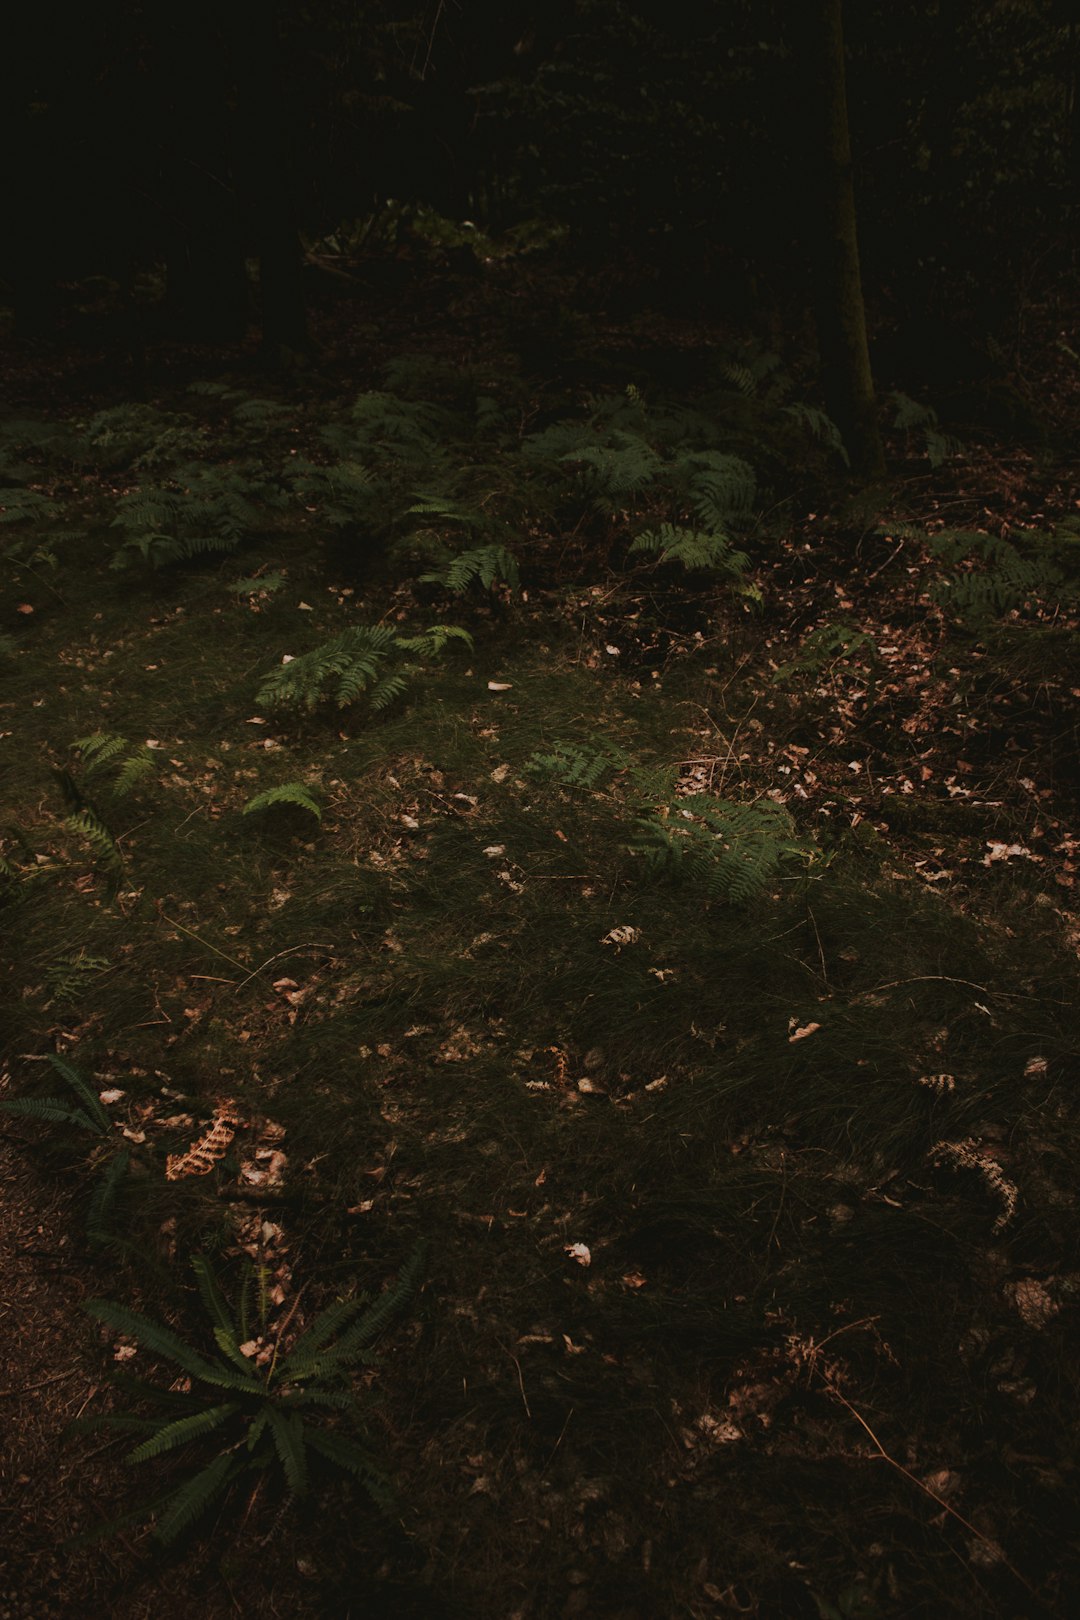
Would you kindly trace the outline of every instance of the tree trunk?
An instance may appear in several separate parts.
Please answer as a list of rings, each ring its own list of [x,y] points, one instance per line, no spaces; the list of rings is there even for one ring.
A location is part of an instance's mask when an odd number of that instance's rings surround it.
[[[161,206],[165,229],[166,297],[172,324],[180,336],[191,341],[226,342],[241,337],[249,321],[248,292],[235,181],[232,169],[228,71],[210,0],[150,8],[159,62],[163,159]]]
[[[235,8],[235,56],[240,114],[241,185],[260,265],[262,356],[273,365],[293,365],[310,351],[302,273],[302,259],[290,151],[293,133],[280,33],[279,8],[275,0],[245,0]]]
[[[813,265],[815,315],[826,407],[841,433],[854,473],[872,479],[884,473],[883,449],[877,422],[859,260],[845,78],[842,0],[804,0],[805,51],[801,65],[806,75],[808,110],[807,143],[810,169],[808,239]]]

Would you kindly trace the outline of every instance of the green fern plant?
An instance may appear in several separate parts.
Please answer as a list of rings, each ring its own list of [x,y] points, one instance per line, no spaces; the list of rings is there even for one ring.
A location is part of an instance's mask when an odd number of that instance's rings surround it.
[[[475,583],[487,592],[504,583],[513,593],[520,589],[520,574],[516,558],[504,545],[492,544],[469,549],[450,558],[444,567],[419,576],[419,583],[438,585],[458,595],[465,594]]]
[[[728,537],[715,531],[687,529],[666,522],[657,529],[646,531],[636,537],[629,549],[630,554],[643,554],[656,558],[658,563],[678,565],[688,572],[709,572],[735,580],[742,577],[749,565],[749,558],[746,553],[735,548]]]
[[[630,847],[644,858],[650,871],[692,883],[707,899],[743,906],[759,899],[784,862],[792,858],[809,859],[812,847],[797,838],[788,812],[769,799],[743,804],[699,794],[674,800],[639,821],[637,834]]]
[[[360,1404],[351,1386],[352,1371],[375,1360],[372,1346],[418,1290],[422,1279],[425,1253],[422,1243],[414,1249],[393,1286],[375,1298],[363,1294],[339,1300],[323,1311],[286,1351],[279,1341],[265,1347],[259,1342],[267,1327],[265,1288],[251,1288],[251,1273],[234,1310],[207,1260],[200,1256],[193,1263],[198,1289],[215,1349],[204,1353],[167,1326],[110,1301],[93,1300],[84,1308],[111,1330],[133,1337],[144,1352],[179,1369],[188,1387],[180,1392],[145,1380],[130,1386],[156,1410],[147,1415],[115,1414],[92,1420],[89,1426],[143,1435],[126,1459],[132,1464],[155,1463],[180,1449],[189,1467],[179,1484],[170,1484],[163,1495],[98,1534],[138,1518],[154,1517],[156,1538],[168,1545],[178,1540],[245,1475],[279,1473],[290,1500],[307,1495],[313,1467],[327,1464],[357,1480],[380,1507],[392,1501],[388,1479],[373,1455]]]
[[[71,773],[61,768],[54,768],[53,774],[68,812],[64,824],[89,847],[95,859],[114,880],[118,879],[124,868],[124,858],[115,837],[95,805],[83,792]]]
[[[110,791],[115,798],[122,798],[132,792],[134,788],[157,768],[153,752],[146,744],[131,748],[126,738],[119,734],[98,732],[77,740],[71,745],[79,752],[84,776],[87,780],[111,770]]]
[[[67,1088],[69,1096],[23,1097],[0,1100],[0,1109],[18,1117],[67,1125],[101,1137],[112,1135],[112,1121],[93,1088],[74,1066],[55,1054],[49,1054],[47,1061]]]
[[[382,487],[360,461],[346,455],[328,465],[305,458],[295,458],[290,468],[290,479],[294,493],[306,508],[314,509],[322,520],[337,529],[359,524],[380,529],[385,518],[386,498]]]
[[[597,746],[587,747],[571,743],[559,744],[552,753],[535,752],[526,763],[523,770],[536,777],[550,780],[562,788],[595,791],[615,773],[629,769],[632,761],[623,750],[608,742],[600,742]]]
[[[48,1062],[68,1091],[50,1096],[29,1096],[0,1100],[0,1109],[16,1117],[85,1133],[96,1140],[89,1164],[96,1177],[85,1215],[85,1232],[91,1247],[100,1248],[115,1240],[114,1213],[123,1187],[132,1169],[132,1151],[118,1141],[111,1118],[93,1087],[73,1064],[55,1054],[48,1054]]]
[[[877,645],[870,635],[847,623],[839,622],[817,626],[804,640],[797,657],[777,667],[771,677],[778,685],[799,674],[818,674],[824,669],[859,657],[874,662],[877,658]]]
[[[242,810],[244,815],[260,812],[275,806],[287,805],[298,807],[315,816],[321,822],[322,812],[321,808],[304,785],[298,782],[288,782],[263,791],[249,799]]]
[[[558,741],[550,752],[535,752],[525,764],[524,770],[538,781],[550,783],[561,791],[609,794],[618,787],[620,797],[637,813],[668,798],[674,789],[677,773],[669,767],[643,765],[637,758],[606,738],[594,738],[585,743]]]
[[[85,995],[91,983],[112,966],[109,957],[97,956],[81,948],[76,951],[62,953],[51,962],[45,973],[45,983],[49,998],[47,1006],[79,1002]]]
[[[282,505],[282,490],[262,474],[247,473],[240,468],[203,463],[179,467],[166,483],[145,485],[121,497],[112,526],[126,535],[113,557],[112,568],[122,569],[138,558],[154,569],[206,555],[230,553],[265,524],[265,511]]]
[[[68,453],[74,465],[116,471],[127,469],[137,472],[159,472],[202,457],[207,453],[209,438],[206,429],[188,414],[176,411],[164,412],[148,404],[129,403],[101,410],[78,426]]]
[[[950,528],[930,538],[929,549],[948,571],[931,586],[932,598],[959,620],[978,626],[1032,601],[1059,602],[1075,597],[1077,588],[1076,561],[1067,532],[1056,539],[1048,535],[1026,536],[1030,549],[1023,550],[1010,539]]]
[[[54,522],[61,509],[57,501],[37,490],[11,487],[0,490],[0,525],[9,526],[31,525],[36,526]]]
[[[371,712],[380,712],[405,693],[418,660],[422,663],[438,655],[449,641],[460,641],[471,647],[470,633],[457,626],[435,626],[414,636],[402,636],[385,625],[365,626],[353,626],[307,653],[286,662],[264,679],[258,690],[257,701],[264,706],[294,706],[313,711],[320,702],[331,696],[341,708],[364,697]]]
[[[607,444],[585,444],[564,454],[560,459],[575,468],[590,502],[597,510],[610,515],[632,506],[640,494],[655,482],[664,464],[661,457],[641,435],[621,428],[610,431]]]
[[[850,468],[850,458],[838,426],[823,410],[803,402],[795,402],[783,407],[783,413],[796,422],[811,439],[835,453],[845,466]]]
[[[262,574],[257,574],[244,577],[231,583],[226,587],[230,594],[237,596],[250,596],[255,597],[275,594],[287,584],[287,577],[284,572],[273,571]]]
[[[740,358],[724,362],[718,367],[720,376],[744,398],[755,399],[777,406],[789,397],[795,386],[793,379],[784,366],[780,355],[774,351],[755,346],[748,346]]]
[[[711,532],[722,533],[730,526],[746,520],[752,513],[757,497],[757,478],[753,467],[741,456],[714,450],[681,452],[671,463],[670,475],[677,488],[686,488],[690,505],[700,525]]]
[[[894,410],[893,428],[920,442],[932,468],[936,470],[961,449],[958,439],[941,431],[937,411],[932,407],[918,402],[902,392],[896,391],[888,395]]]

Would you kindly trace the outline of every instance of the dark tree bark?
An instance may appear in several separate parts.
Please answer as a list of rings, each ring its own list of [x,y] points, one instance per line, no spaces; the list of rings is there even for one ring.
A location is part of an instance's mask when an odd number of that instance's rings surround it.
[[[302,272],[302,262],[291,151],[292,122],[276,0],[240,0],[235,9],[234,59],[238,85],[239,127],[239,176],[251,233],[259,259],[263,358],[272,364],[293,364],[310,351]]]
[[[229,68],[224,41],[207,0],[182,5],[176,3],[153,11],[161,102],[158,118],[162,134],[163,161],[158,201],[163,229],[169,313],[177,333],[190,340],[214,342],[234,340],[243,335],[250,313],[240,215],[232,156]]]
[[[883,449],[876,415],[859,260],[846,90],[842,0],[802,0],[800,69],[806,85],[808,172],[808,243],[813,263],[814,305],[826,408],[841,433],[854,473],[872,479],[884,473]]]

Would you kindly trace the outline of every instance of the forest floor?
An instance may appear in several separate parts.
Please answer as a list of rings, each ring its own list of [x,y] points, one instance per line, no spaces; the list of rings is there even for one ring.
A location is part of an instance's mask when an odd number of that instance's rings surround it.
[[[752,342],[685,321],[582,315],[567,284],[503,267],[485,282],[368,283],[321,309],[322,359],[284,386],[259,377],[252,358],[156,346],[140,403],[101,354],[6,349],[10,415],[0,422],[1,610],[3,1098],[57,1101],[0,1117],[1,1614],[150,1616],[699,1617],[1067,1616],[1080,1598],[1076,1521],[1077,1245],[1077,618],[1080,378],[1047,310],[997,396],[1016,417],[1008,437],[985,416],[947,425],[896,399],[887,484],[854,493],[792,370]],[[307,1494],[287,1439],[237,1440],[230,1414],[150,1462],[125,1463],[134,1436],[67,1425],[151,1411],[151,1385],[193,1402],[199,1374],[81,1307],[96,1297],[168,1324],[204,1357],[230,1338],[191,1258],[207,1256],[230,1301],[255,1281],[239,1362],[265,1380],[323,1308],[424,1272],[374,1347],[339,1370],[355,1410],[315,1409],[311,1428],[361,1436],[386,1485],[384,1505],[312,1447]],[[188,1532],[168,1546],[136,1512],[104,1540],[93,1532],[222,1456],[231,1470]]]

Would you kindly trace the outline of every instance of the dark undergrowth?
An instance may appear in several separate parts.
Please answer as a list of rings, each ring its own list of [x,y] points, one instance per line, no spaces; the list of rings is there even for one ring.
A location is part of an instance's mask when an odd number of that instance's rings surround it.
[[[277,1580],[296,1613],[492,1616],[746,1614],[823,1617],[1067,1614],[1075,1600],[1075,939],[1070,947],[1069,710],[1058,699],[1073,590],[1062,525],[1026,535],[1024,561],[971,544],[935,549],[895,491],[851,534],[828,424],[746,370],[686,404],[619,390],[585,402],[499,369],[405,361],[360,396],[255,399],[234,383],[95,416],[5,426],[3,951],[7,961],[5,1099],[56,1096],[55,1053],[100,1093],[108,1121],[95,1135],[52,1117],[9,1119],[46,1179],[60,1177],[98,1217],[73,1232],[87,1291],[169,1322],[191,1346],[214,1347],[188,1259],[207,1254],[231,1293],[253,1267],[262,1310],[239,1357],[256,1378],[334,1300],[382,1289],[426,1239],[424,1285],[351,1385],[392,1504],[376,1508],[355,1476],[313,1473],[306,1497],[279,1446],[256,1489],[227,1488],[170,1552],[142,1525],[115,1552],[67,1551],[101,1608],[150,1570],[258,1592]],[[216,1456],[210,1431],[153,1462],[164,1490]],[[131,1334],[109,1334],[106,1351],[165,1387],[172,1377]],[[140,1395],[97,1394],[100,1411],[144,1413]],[[77,1509],[82,1533],[130,1501]],[[792,517],[808,490],[832,519]],[[957,577],[993,582],[956,604]]]

